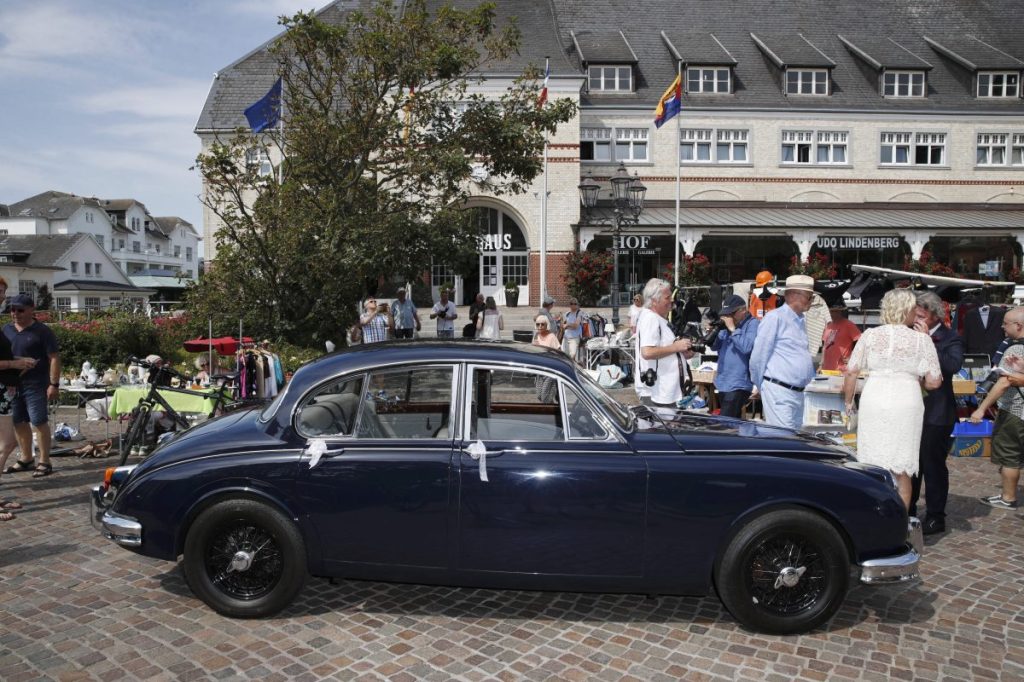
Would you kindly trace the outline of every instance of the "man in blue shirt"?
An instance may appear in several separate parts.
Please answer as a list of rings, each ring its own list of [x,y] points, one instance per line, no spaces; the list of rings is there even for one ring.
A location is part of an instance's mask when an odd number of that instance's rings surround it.
[[[750,379],[749,361],[757,334],[759,321],[751,316],[742,297],[734,294],[727,299],[719,313],[720,317],[726,328],[719,333],[711,347],[718,355],[717,369],[714,384],[719,393],[720,415],[739,419],[743,406],[751,396],[752,386]]]
[[[766,314],[760,322],[750,361],[750,379],[761,393],[766,423],[798,429],[803,425],[804,388],[813,380],[815,373],[804,324],[804,314],[811,306],[814,280],[807,275],[793,275],[786,279],[785,304]]]

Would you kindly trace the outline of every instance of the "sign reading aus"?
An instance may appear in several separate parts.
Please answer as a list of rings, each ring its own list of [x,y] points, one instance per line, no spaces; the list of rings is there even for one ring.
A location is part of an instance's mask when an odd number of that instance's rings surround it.
[[[507,251],[512,250],[512,233],[505,233],[503,234],[487,234],[483,236],[480,246],[480,250],[489,252],[502,250]]]
[[[816,246],[820,249],[897,249],[900,245],[900,237],[879,237],[875,236],[853,237],[842,237],[819,237],[816,242]]]

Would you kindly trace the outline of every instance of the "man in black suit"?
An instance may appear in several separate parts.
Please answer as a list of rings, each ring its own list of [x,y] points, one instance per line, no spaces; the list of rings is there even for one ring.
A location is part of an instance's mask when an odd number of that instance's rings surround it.
[[[952,428],[957,419],[952,377],[963,366],[964,344],[960,336],[943,323],[944,310],[941,299],[934,292],[924,291],[917,294],[917,301],[915,329],[930,336],[935,344],[942,375],[942,385],[924,398],[925,412],[919,454],[919,475],[913,478],[910,510],[912,515],[916,515],[916,504],[919,498],[922,478],[925,484],[925,497],[928,513],[923,525],[924,535],[945,532],[945,510],[948,494],[949,478],[946,460],[950,447]]]

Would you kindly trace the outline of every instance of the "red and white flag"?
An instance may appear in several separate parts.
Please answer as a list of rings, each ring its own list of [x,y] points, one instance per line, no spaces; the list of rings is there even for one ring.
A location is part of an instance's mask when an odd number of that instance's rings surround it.
[[[548,94],[548,86],[550,71],[549,59],[546,58],[545,75],[543,85],[538,98],[537,107],[539,108],[543,107],[547,100]]]

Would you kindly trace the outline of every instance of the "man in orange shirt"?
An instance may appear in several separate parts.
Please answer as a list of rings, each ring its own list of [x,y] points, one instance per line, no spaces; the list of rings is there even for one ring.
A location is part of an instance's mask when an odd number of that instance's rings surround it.
[[[841,299],[829,302],[829,310],[832,320],[825,328],[822,335],[823,347],[821,370],[832,370],[845,371],[852,351],[861,334],[860,329],[846,318],[846,307]]]

